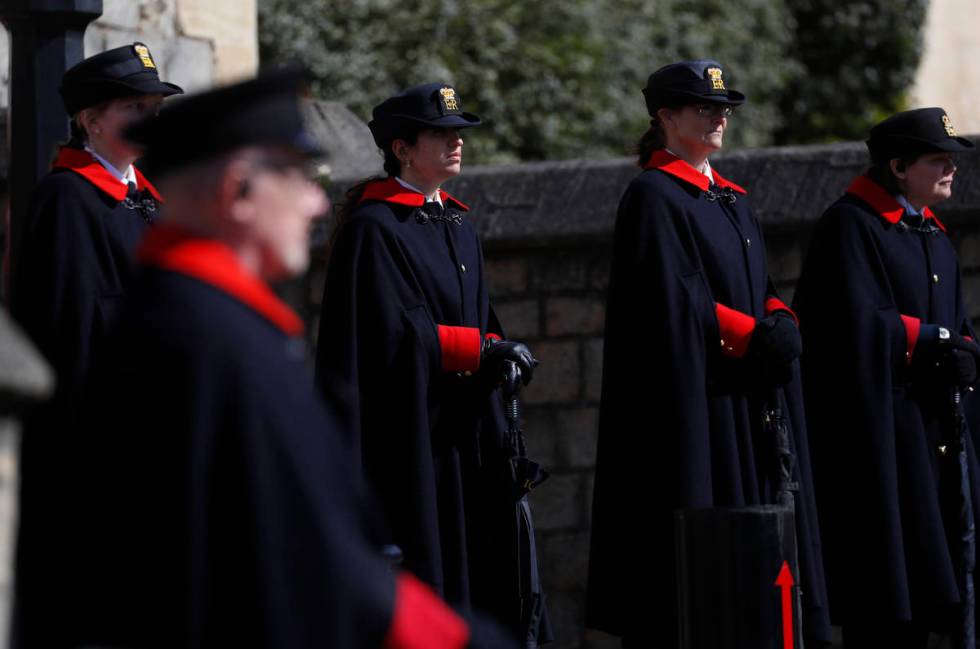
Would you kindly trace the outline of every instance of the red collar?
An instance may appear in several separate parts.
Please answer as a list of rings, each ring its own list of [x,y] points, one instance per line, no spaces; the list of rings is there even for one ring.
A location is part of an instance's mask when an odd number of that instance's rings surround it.
[[[360,201],[375,200],[415,207],[421,207],[426,202],[426,198],[423,194],[409,190],[403,186],[393,177],[369,183],[365,188]],[[451,202],[464,211],[468,211],[469,207],[440,189],[439,195],[443,203]]]
[[[856,178],[847,189],[846,193],[853,195],[865,202],[883,218],[890,223],[897,224],[906,210],[892,195],[865,174]],[[936,217],[929,207],[924,207],[923,215],[934,220],[937,226],[945,232],[946,228]]]
[[[123,184],[114,176],[93,156],[87,151],[68,146],[60,148],[53,167],[71,170],[85,178],[91,183],[114,199],[121,202],[126,198],[127,186]],[[139,170],[134,167],[138,190],[147,189],[157,201],[162,203],[163,199],[155,188],[143,175]]]
[[[172,225],[163,225],[149,230],[137,253],[137,258],[140,263],[183,274],[209,284],[245,304],[264,317],[289,336],[300,336],[303,331],[303,324],[299,316],[280,300],[265,283],[245,270],[229,248],[220,241],[204,238]]]
[[[703,191],[709,191],[711,180],[688,163],[664,149],[660,149],[654,152],[644,167],[646,169],[657,169],[691,184]],[[722,177],[716,170],[712,169],[715,185],[724,188],[728,187],[739,193],[746,194],[746,190],[740,186]]]

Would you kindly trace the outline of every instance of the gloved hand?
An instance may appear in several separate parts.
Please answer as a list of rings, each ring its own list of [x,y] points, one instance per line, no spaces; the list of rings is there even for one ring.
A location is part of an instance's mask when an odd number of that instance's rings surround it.
[[[532,355],[528,347],[522,342],[501,340],[490,337],[484,339],[481,351],[480,366],[497,378],[504,379],[504,361],[512,361],[520,371],[522,381],[525,386],[532,380],[534,370],[539,363]]]
[[[792,362],[802,354],[802,340],[794,319],[788,314],[781,311],[760,320],[756,325],[749,343],[747,358],[759,375],[759,379],[768,385],[774,387],[785,385],[792,377]]]
[[[971,386],[977,382],[977,367],[980,362],[980,346],[955,332],[939,325],[931,324],[922,324],[916,345],[915,360],[926,364],[931,375],[950,386],[963,387]]]

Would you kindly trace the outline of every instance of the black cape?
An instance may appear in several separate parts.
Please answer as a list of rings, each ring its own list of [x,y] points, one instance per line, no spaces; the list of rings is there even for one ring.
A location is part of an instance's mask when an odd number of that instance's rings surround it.
[[[744,360],[730,356],[743,352],[755,320],[782,306],[768,278],[762,233],[742,189],[715,174],[716,187],[689,165],[661,149],[627,189],[618,210],[608,300],[586,621],[587,626],[623,636],[624,646],[671,646],[676,643],[677,611],[673,515],[676,509],[755,505],[773,502],[769,461],[772,451],[762,433],[763,391],[746,372]],[[796,516],[805,631],[811,642],[830,642],[830,632],[799,382],[797,377],[780,392],[797,460]],[[741,331],[725,318],[725,307],[740,312]]]
[[[367,542],[361,498],[352,481],[338,442],[337,427],[320,402],[306,367],[301,321],[260,281],[242,270],[230,249],[172,228],[156,228],[140,251],[146,263],[122,311],[115,335],[98,361],[72,461],[73,525],[84,532],[72,536],[72,573],[64,583],[72,595],[72,646],[358,648],[431,646],[458,649],[466,645],[467,625],[408,577],[397,581],[378,549]]]
[[[861,177],[819,220],[807,253],[794,305],[801,319],[804,342],[803,365],[820,520],[825,542],[828,585],[836,623],[866,623],[870,620],[910,620],[938,631],[947,629],[951,607],[960,600],[943,523],[940,468],[937,447],[947,421],[948,393],[922,382],[907,357],[915,322],[937,324],[975,338],[962,298],[959,263],[953,246],[935,217],[926,220],[928,232],[908,227],[901,219],[904,210],[894,198],[867,177]],[[980,430],[973,397],[969,393],[964,397],[970,431]],[[968,449],[971,477],[978,469],[972,443]],[[979,500],[974,477],[972,488],[975,512]]]
[[[502,334],[489,304],[480,243],[474,228],[461,216],[467,207],[443,192],[446,216],[431,218],[419,210],[424,198],[390,179],[369,184],[361,201],[343,224],[331,253],[321,315],[316,364],[317,379],[329,403],[350,435],[348,445],[355,463],[363,466],[364,477],[378,497],[390,530],[389,540],[402,548],[405,565],[455,606],[489,612],[508,628],[516,628],[516,560],[513,536],[506,536],[514,517],[514,501],[509,496],[507,452],[502,448],[505,423],[495,379],[478,373],[479,343],[486,334]]]
[[[150,183],[137,171],[138,199],[126,201],[127,188],[86,151],[66,146],[60,151],[52,172],[43,178],[33,193],[27,228],[13,274],[11,312],[55,370],[58,385],[51,401],[33,412],[26,423],[20,455],[20,515],[16,564],[15,643],[51,645],[60,628],[50,623],[52,597],[56,592],[50,581],[60,579],[53,563],[60,552],[48,526],[61,497],[49,488],[60,471],[61,445],[66,429],[73,424],[79,388],[110,327],[132,276],[132,254],[160,205],[160,197]]]

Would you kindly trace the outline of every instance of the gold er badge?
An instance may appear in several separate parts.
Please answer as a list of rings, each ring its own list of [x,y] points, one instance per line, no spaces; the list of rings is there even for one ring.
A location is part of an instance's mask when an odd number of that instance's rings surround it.
[[[148,47],[142,44],[138,43],[133,45],[135,52],[140,59],[145,68],[152,69],[156,68],[155,64],[151,57]]]
[[[953,137],[957,136],[957,133],[954,127],[952,126],[951,121],[947,115],[943,113],[942,120],[943,124],[946,132],[948,136]]]
[[[716,67],[712,67],[705,70],[712,84],[712,89],[717,90],[726,90],[722,76],[722,70]]]
[[[447,111],[459,111],[458,101],[453,88],[449,87],[444,87],[439,90],[444,109]]]

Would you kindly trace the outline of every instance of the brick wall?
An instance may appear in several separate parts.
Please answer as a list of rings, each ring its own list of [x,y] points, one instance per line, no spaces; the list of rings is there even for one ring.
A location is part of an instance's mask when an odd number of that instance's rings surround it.
[[[532,495],[544,576],[558,638],[556,649],[602,649],[619,646],[617,639],[583,628],[590,517],[601,373],[603,319],[615,209],[623,189],[638,169],[628,160],[525,164],[518,166],[468,169],[446,188],[471,205],[474,222],[483,237],[492,300],[508,336],[527,341],[542,364],[524,395],[525,430],[530,453],[550,469],[553,477]],[[752,150],[717,157],[718,170],[745,186],[766,232],[771,273],[785,300],[790,302],[811,227],[822,210],[841,194],[851,179],[865,169],[866,155],[862,144]],[[954,198],[935,209],[949,228],[960,253],[970,314],[980,317],[980,154],[961,157]],[[321,258],[313,273],[292,293],[315,322],[324,274]]]

